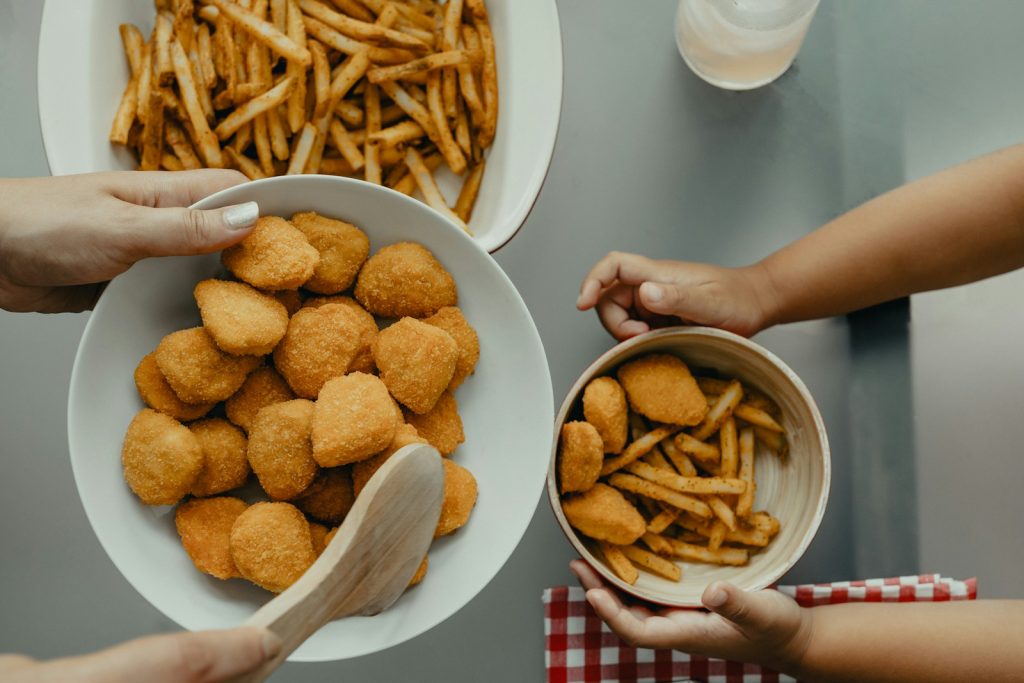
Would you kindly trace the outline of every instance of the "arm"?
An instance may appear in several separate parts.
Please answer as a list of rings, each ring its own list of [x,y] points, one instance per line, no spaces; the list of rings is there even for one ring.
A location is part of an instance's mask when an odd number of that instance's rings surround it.
[[[643,607],[625,607],[616,594],[605,587],[594,570],[578,559],[570,566],[586,590],[588,602],[615,633],[636,647],[672,648],[695,654],[754,663],[787,673],[805,681],[872,683],[953,682],[976,680],[999,683],[1019,680],[1024,667],[1024,601],[982,601],[935,603],[858,603],[802,608],[785,595],[769,590],[749,594],[723,582],[712,583],[701,598],[708,611],[665,609],[655,612]]]
[[[656,261],[632,254],[611,253],[594,267],[583,282],[577,305],[581,310],[596,308],[604,326],[616,337],[622,340],[663,324],[695,323],[719,327],[748,336],[774,324],[840,314],[918,292],[972,282],[1024,266],[1024,144],[983,157],[893,190],[835,219],[818,230],[747,268],[730,268],[679,261]]]
[[[22,180],[0,180],[0,308],[15,311],[61,312],[91,309],[105,282],[128,269],[135,261],[152,256],[194,254],[215,251],[243,239],[259,214],[255,202],[204,212],[183,208],[210,194],[245,181],[245,177],[233,170],[203,170],[176,173],[156,172],[105,173]]]

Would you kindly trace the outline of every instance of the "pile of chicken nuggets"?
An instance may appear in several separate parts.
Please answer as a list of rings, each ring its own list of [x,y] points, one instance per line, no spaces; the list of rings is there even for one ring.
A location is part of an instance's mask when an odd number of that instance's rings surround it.
[[[412,242],[393,243],[370,255],[370,240],[358,226],[305,211],[290,218],[263,216],[243,242],[222,252],[221,262],[234,279],[207,279],[193,289],[203,325],[169,334],[137,366],[134,381],[145,406],[129,424],[122,451],[123,476],[131,489],[146,505],[177,505],[175,521],[183,546],[198,570],[220,579],[243,578],[272,592],[282,592],[304,573],[328,544],[372,474],[402,446],[427,442],[449,457],[465,439],[454,391],[474,372],[480,353],[479,336],[460,311],[454,278],[426,247]],[[467,522],[477,500],[477,482],[471,472],[445,456],[445,495],[435,538],[452,533]],[[231,492],[246,485],[254,473],[267,500],[250,504]],[[426,556],[411,584],[419,583],[428,569]]]
[[[694,376],[683,360],[669,353],[651,353],[634,358],[618,367],[615,376],[596,377],[585,386],[575,420],[562,424],[557,457],[557,474],[563,512],[569,524],[585,538],[589,548],[623,581],[634,585],[641,570],[675,582],[683,578],[681,561],[733,565],[746,565],[751,554],[768,545],[780,529],[780,522],[768,512],[753,510],[756,487],[755,458],[757,444],[783,458],[789,450],[779,408],[770,398],[737,380]]]

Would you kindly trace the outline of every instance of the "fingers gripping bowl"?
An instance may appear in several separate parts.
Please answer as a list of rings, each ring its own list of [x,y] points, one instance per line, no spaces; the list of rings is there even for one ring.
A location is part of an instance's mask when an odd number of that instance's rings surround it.
[[[643,600],[668,606],[698,607],[705,587],[714,580],[727,580],[746,590],[757,590],[773,584],[802,556],[816,533],[825,510],[831,475],[829,448],[824,423],[804,383],[781,360],[755,343],[731,333],[709,328],[672,328],[653,331],[619,344],[591,364],[568,393],[557,415],[547,482],[548,497],[561,528],[574,548],[613,586]],[[685,428],[662,423],[671,417],[651,418],[648,437],[636,438],[634,443],[661,439],[661,464],[671,476],[655,472],[658,462],[647,455],[623,467],[634,447],[607,441],[610,421],[592,399],[584,409],[584,390],[592,384],[591,395],[604,394],[616,378],[625,385],[630,409],[647,414],[668,408],[679,413],[679,400],[651,406],[631,390],[642,366],[667,365],[666,355],[681,359],[697,379],[692,388],[697,394],[723,390],[733,378],[751,398],[748,402],[774,409],[788,447],[773,453],[759,431],[752,459],[756,491],[744,508],[743,496],[724,493],[742,489],[743,468],[725,474],[727,445],[723,442],[719,462],[698,460],[703,445],[690,440],[690,434],[718,450],[719,430],[706,422],[671,416],[679,424],[692,424]],[[722,486],[722,497],[736,513],[738,533],[728,532],[714,559],[722,563],[693,562],[691,555],[707,555],[708,532],[718,521],[718,507],[703,504],[712,496],[685,495],[674,499],[669,487],[650,488],[651,479],[684,490],[707,492],[698,486]],[[601,458],[589,477],[601,481],[595,484],[580,474],[587,466],[572,468],[562,464],[567,452],[579,462],[587,442],[580,434],[591,429],[585,420],[595,423],[594,449]],[[696,472],[677,472],[678,452],[667,453],[677,443],[694,447]],[[623,519],[612,530],[593,529],[593,520],[581,519],[580,507]],[[742,548],[739,540],[758,536],[758,525],[774,517],[775,528],[756,547]],[[743,452],[743,433],[758,429],[740,417],[757,419],[746,404],[733,421],[740,426],[738,451]],[[641,494],[650,492],[690,505],[694,511],[673,516],[677,508]],[[648,533],[663,511],[673,520],[651,537]],[[719,397],[709,396],[701,414],[713,415]],[[580,526],[590,535],[612,538],[605,545],[577,530]],[[657,397],[675,388],[655,384]],[[583,495],[601,502],[581,506]],[[657,547],[659,537],[669,540],[660,553]],[[620,420],[625,423],[626,402],[622,399]]]
[[[455,458],[475,474],[480,491],[471,520],[452,537],[441,538],[432,546],[428,582],[405,594],[394,607],[368,622],[363,618],[332,622],[315,634],[291,657],[301,662],[349,658],[382,650],[422,633],[454,613],[480,591],[503,565],[526,529],[542,486],[552,419],[550,379],[539,335],[520,297],[499,267],[477,244],[424,205],[389,190],[342,178],[296,176],[255,182],[218,193],[196,206],[206,209],[257,200],[263,215],[291,216],[299,211],[314,211],[358,224],[369,238],[373,252],[389,244],[413,240],[426,246],[451,273],[459,288],[459,306],[479,333],[482,351],[474,374],[456,392],[466,436]],[[266,592],[238,581],[221,582],[197,572],[176,534],[173,507],[145,507],[123,482],[120,457],[121,443],[130,421],[142,406],[131,377],[137,363],[169,333],[201,324],[192,291],[198,281],[224,276],[218,253],[207,256],[158,259],[141,262],[107,288],[87,326],[76,359],[69,399],[69,444],[76,483],[91,525],[114,564],[142,595],[171,619],[192,630],[239,625],[270,597]],[[496,395],[519,406],[513,415],[494,404]]]

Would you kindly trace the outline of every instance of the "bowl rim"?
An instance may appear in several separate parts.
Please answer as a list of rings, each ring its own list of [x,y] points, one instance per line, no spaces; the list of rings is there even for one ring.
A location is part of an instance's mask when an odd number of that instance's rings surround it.
[[[653,339],[691,337],[711,338],[734,343],[765,359],[781,371],[792,384],[811,412],[823,460],[822,487],[814,508],[814,515],[798,546],[777,571],[767,573],[747,590],[760,590],[772,585],[795,565],[804,554],[816,535],[826,510],[831,484],[831,455],[824,423],[816,403],[804,383],[794,371],[771,351],[745,337],[717,328],[698,326],[674,326],[652,330],[619,343],[609,349],[588,365],[567,393],[556,415],[546,486],[548,501],[559,527],[566,538],[583,559],[599,573],[604,581],[630,596],[667,607],[698,608],[703,606],[699,600],[674,600],[644,593],[619,578],[589,551],[569,524],[562,509],[557,483],[556,461],[562,426],[587,383],[598,375],[598,369],[605,364],[627,355],[632,349]]]
[[[328,175],[303,174],[291,176],[280,176],[251,181],[217,191],[193,203],[190,208],[212,209],[228,205],[222,197],[256,185],[322,184],[351,186],[387,197],[391,201],[409,204],[415,210],[430,215],[458,240],[492,264],[494,275],[512,290],[524,310],[547,380],[542,386],[549,411],[553,414],[554,400],[549,363],[542,339],[533,316],[512,280],[496,260],[470,235],[422,202],[389,188],[357,179]],[[80,376],[83,371],[86,342],[98,324],[96,312],[103,306],[107,294],[106,289],[101,295],[87,321],[74,356],[66,406],[66,416],[68,447],[76,493],[94,536],[123,579],[155,610],[180,626],[180,622],[155,604],[137,582],[114,558],[118,555],[109,544],[110,540],[93,508],[86,504],[79,489],[81,459],[75,457],[79,418],[75,399],[79,397],[75,387],[83,384]],[[381,653],[422,636],[457,614],[482,593],[505,567],[525,537],[543,495],[546,473],[535,481],[536,490],[523,497],[529,502],[529,514],[524,513],[522,523],[514,529],[515,542],[500,552],[500,564],[475,593],[448,613],[435,615],[423,628],[384,647],[336,657],[327,657],[311,655],[289,656],[288,662],[313,662],[340,661]]]

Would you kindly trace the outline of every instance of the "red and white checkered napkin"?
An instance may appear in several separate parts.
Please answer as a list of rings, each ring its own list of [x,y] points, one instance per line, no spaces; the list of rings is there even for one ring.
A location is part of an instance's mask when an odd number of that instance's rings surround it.
[[[654,683],[691,680],[703,683],[772,683],[779,681],[794,681],[791,677],[753,665],[689,655],[673,650],[654,650],[629,647],[610,631],[591,609],[581,588],[561,586],[544,590],[546,651],[545,656],[548,683]],[[977,599],[976,579],[961,581],[933,575],[907,577],[778,587],[780,591],[794,598],[804,607],[850,602],[921,602]]]

